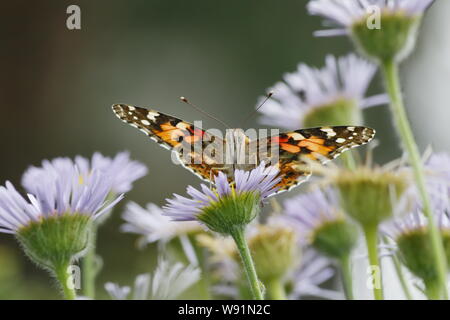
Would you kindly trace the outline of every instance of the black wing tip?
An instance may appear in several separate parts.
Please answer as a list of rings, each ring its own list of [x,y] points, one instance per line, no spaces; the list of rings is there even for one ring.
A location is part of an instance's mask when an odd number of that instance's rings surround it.
[[[113,104],[111,107],[112,110],[116,113],[117,113],[123,110],[126,105],[122,104]]]
[[[364,128],[363,131],[365,135],[366,135],[368,140],[367,142],[371,141],[375,136],[376,134],[376,130],[372,128],[368,127],[362,127]]]

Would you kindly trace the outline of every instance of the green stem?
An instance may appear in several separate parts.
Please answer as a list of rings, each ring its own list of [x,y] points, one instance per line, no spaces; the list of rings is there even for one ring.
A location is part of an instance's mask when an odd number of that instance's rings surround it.
[[[96,259],[96,251],[97,229],[98,225],[94,223],[92,226],[90,237],[90,244],[88,250],[86,254],[82,260],[82,269],[83,271],[82,276],[83,292],[84,296],[88,297],[95,300],[95,280],[97,272]]]
[[[378,225],[370,225],[368,226],[364,226],[364,231],[368,253],[369,260],[369,264],[372,269],[372,275],[374,278],[374,289],[373,287],[374,298],[377,300],[383,300],[382,278],[380,264],[379,265],[378,246]]]
[[[339,262],[342,274],[342,278],[345,295],[347,300],[354,300],[353,290],[352,285],[351,262],[349,253],[340,259]]]
[[[405,296],[408,300],[412,300],[413,299],[411,293],[409,289],[405,278],[404,275],[401,263],[400,262],[398,257],[394,254],[393,256],[392,254],[392,260],[394,264],[395,269],[403,291],[405,295]]]
[[[350,170],[354,170],[356,167],[356,162],[351,150],[349,150],[341,155],[341,160],[345,167]]]
[[[286,294],[284,286],[280,278],[275,278],[270,280],[269,279],[266,283],[267,287],[267,294],[269,299],[274,300],[286,300]]]
[[[425,287],[425,293],[428,299],[431,300],[440,300],[441,298],[441,292],[442,292],[440,283],[435,281],[424,281]]]
[[[57,280],[58,280],[63,291],[64,296],[66,300],[72,300],[76,299],[76,293],[74,288],[69,285],[69,281],[71,276],[68,271],[69,263],[65,263],[58,266],[56,266],[54,270]]]
[[[431,207],[429,196],[427,192],[422,160],[410,126],[404,106],[403,98],[401,93],[399,73],[397,63],[392,59],[384,61],[382,65],[387,88],[391,101],[391,108],[395,123],[408,155],[410,163],[412,166],[416,183],[423,205],[423,211],[427,218],[430,231],[430,242],[435,261],[436,270],[439,277],[439,282],[445,299],[448,299],[446,279],[447,266],[444,249],[441,237],[435,221]]]
[[[263,296],[261,290],[261,286],[257,276],[256,270],[253,262],[249,248],[245,239],[244,232],[244,228],[236,228],[231,235],[233,238],[240,254],[245,271],[254,300],[263,300]]]

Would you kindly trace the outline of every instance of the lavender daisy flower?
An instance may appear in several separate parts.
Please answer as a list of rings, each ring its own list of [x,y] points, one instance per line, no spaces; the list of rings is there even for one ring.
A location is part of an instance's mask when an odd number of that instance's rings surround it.
[[[334,259],[339,263],[342,273],[342,278],[347,299],[353,299],[353,295],[351,281],[351,261],[350,257],[353,250],[356,246],[358,238],[358,232],[356,226],[347,220],[339,205],[338,197],[333,189],[322,190],[317,188],[316,190],[306,193],[285,201],[284,206],[284,211],[290,221],[293,221],[298,228],[300,235],[304,235],[304,240],[319,252],[328,256]]]
[[[316,36],[350,35],[361,51],[369,56],[379,60],[394,59],[401,60],[407,56],[413,49],[421,19],[427,8],[431,6],[434,0],[348,0],[344,1],[336,0],[312,0],[306,5],[310,14],[324,17],[327,23],[337,28],[316,32]]]
[[[110,201],[106,200],[111,191],[112,181],[100,171],[94,169],[89,176],[82,177],[75,163],[69,159],[60,158],[52,162],[45,161],[45,165],[37,175],[38,179],[29,179],[24,188],[28,193],[25,199],[8,180],[5,186],[0,186],[0,232],[14,234],[22,245],[27,255],[39,265],[54,272],[62,287],[67,298],[75,298],[75,293],[67,284],[68,276],[67,269],[74,260],[85,252],[88,245],[91,223],[122,199],[121,195]]]
[[[411,16],[421,15],[435,0],[370,0],[366,1],[356,0],[313,0],[308,3],[307,7],[310,14],[321,16],[329,20],[331,24],[336,25],[339,29],[334,29],[316,32],[316,36],[333,36],[350,34],[352,25],[366,19],[368,14],[372,13],[374,6],[387,13],[400,13]]]
[[[293,274],[293,289],[289,296],[290,299],[299,299],[309,297],[315,297],[333,300],[342,300],[344,297],[341,292],[322,288],[321,285],[335,276],[335,271],[333,267],[330,263],[330,260],[319,255],[313,250],[307,250],[302,257],[303,262],[298,270]]]
[[[132,300],[171,300],[175,299],[200,279],[200,270],[196,267],[190,265],[186,266],[180,263],[171,264],[166,260],[160,258],[158,264],[157,268],[153,274],[142,274],[137,276],[135,282],[133,290],[127,286],[122,287],[114,283],[109,282],[105,284],[105,288],[113,300],[126,300],[132,291]]]
[[[132,183],[147,174],[147,167],[141,163],[130,159],[128,152],[120,152],[113,158],[106,157],[96,151],[90,160],[80,156],[75,157],[75,163],[81,177],[86,177],[94,170],[100,171],[111,179],[111,191],[116,194],[121,193],[126,193],[132,189]],[[30,167],[23,176],[22,183],[25,188],[33,187],[33,181],[48,173],[47,172],[47,168],[52,167],[57,171],[61,169],[62,171],[69,159],[61,158],[57,158],[51,161],[45,160],[42,163],[42,167]]]
[[[303,236],[303,241],[312,246],[317,250],[333,258],[340,259],[348,256],[356,244],[358,236],[356,227],[346,219],[345,215],[339,205],[339,200],[334,189],[321,190],[321,188],[304,194],[299,195],[284,202],[284,212],[288,220],[293,222],[298,229],[299,234]]]
[[[262,201],[275,193],[277,183],[281,180],[278,176],[279,170],[273,167],[265,168],[265,164],[261,163],[258,167],[250,171],[234,170],[234,182],[230,186],[227,176],[221,172],[214,178],[215,188],[211,189],[203,184],[200,191],[190,186],[186,190],[191,199],[177,195],[168,200],[168,204],[164,208],[166,215],[177,221],[199,221],[213,231],[225,235],[230,235],[235,242],[242,259],[243,264],[254,299],[262,300],[263,296],[253,261],[244,234],[246,226],[256,217],[259,212]]]
[[[441,287],[433,257],[433,253],[430,249],[429,240],[429,221],[420,208],[422,204],[418,203],[415,207],[413,211],[404,217],[393,221],[384,225],[382,230],[386,234],[394,241],[398,248],[398,254],[401,260],[412,273],[423,281],[424,286],[423,291],[429,299],[440,299],[443,290],[448,290]],[[432,205],[445,250],[447,263],[450,262],[450,203],[448,195],[448,185],[444,183],[434,183],[429,185],[432,195]]]
[[[317,69],[304,64],[299,64],[297,72],[285,74],[282,81],[269,89],[275,93],[272,99],[267,101],[260,109],[262,116],[261,123],[289,129],[296,129],[300,127],[314,127],[326,125],[358,125],[361,121],[360,110],[369,107],[386,103],[388,101],[385,95],[381,95],[365,98],[366,91],[376,71],[376,66],[350,53],[348,56],[337,58],[331,55],[327,56],[325,68]]]
[[[133,202],[129,202],[126,206],[125,212],[122,214],[122,218],[127,222],[121,226],[121,231],[141,235],[141,238],[139,242],[140,245],[144,245],[148,243],[158,242],[165,243],[176,237],[182,236],[193,233],[201,232],[204,229],[196,222],[188,221],[177,223],[173,223],[169,217],[165,216],[163,210],[153,203],[147,203],[146,209]]]
[[[74,162],[67,158],[57,158],[50,161],[44,160],[41,167],[30,167],[23,176],[22,183],[27,190],[32,193],[40,192],[35,189],[35,182],[45,178],[50,172],[54,175],[64,175],[67,170],[75,170],[80,183],[90,178],[93,172],[99,172],[109,180],[108,199],[115,198],[116,194],[127,192],[131,190],[133,182],[146,174],[147,170],[146,166],[136,161],[131,160],[128,152],[123,152],[119,153],[113,158],[106,157],[97,152],[92,156],[91,160],[77,155]],[[90,245],[83,262],[83,287],[85,296],[93,299],[95,291],[95,275],[98,271],[96,261],[98,258],[95,253],[97,228],[111,216],[111,210],[105,212],[100,219],[96,219],[91,229]]]
[[[426,166],[430,183],[433,183],[433,181],[437,181],[449,185],[449,196],[450,194],[450,156],[448,153],[442,152],[440,153],[435,153],[431,155],[426,164]]]
[[[281,180],[277,176],[279,171],[273,167],[265,168],[265,164],[263,163],[251,171],[235,170],[235,179],[234,183],[230,185],[227,176],[221,172],[214,179],[215,188],[210,188],[203,184],[201,186],[201,191],[189,186],[186,191],[191,198],[188,198],[175,194],[173,199],[168,199],[168,205],[163,207],[165,215],[176,221],[200,221],[213,231],[225,234],[230,234],[230,230],[237,226],[244,226],[253,220],[256,216],[261,201],[274,194],[276,190],[275,186]]]
[[[98,171],[94,171],[90,176],[85,179],[81,180],[78,171],[74,165],[70,166],[70,160],[66,158],[63,164],[68,166],[57,172],[53,166],[47,168],[46,173],[25,188],[29,193],[25,199],[8,180],[4,186],[0,186],[0,232],[14,234],[18,234],[31,225],[41,223],[43,220],[66,216],[77,215],[85,216],[91,219],[96,219],[122,199],[123,194],[108,203],[105,200],[111,189],[111,181]]]

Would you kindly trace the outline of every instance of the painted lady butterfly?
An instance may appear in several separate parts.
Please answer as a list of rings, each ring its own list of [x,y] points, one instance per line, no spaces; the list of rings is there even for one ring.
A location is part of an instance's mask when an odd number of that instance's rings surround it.
[[[228,129],[224,140],[189,123],[171,116],[149,109],[121,104],[117,104],[112,107],[118,118],[143,132],[160,145],[174,152],[183,166],[191,171],[202,179],[208,181],[220,171],[224,172],[232,179],[234,169],[250,170],[263,161],[276,165],[280,171],[281,180],[278,191],[288,190],[307,180],[311,173],[307,168],[304,157],[323,163],[335,158],[348,149],[366,144],[374,137],[376,131],[368,127],[352,126],[345,126],[323,127],[297,130],[266,138],[251,141],[242,129]],[[239,155],[244,155],[244,161],[236,161]],[[227,160],[219,160],[226,156]]]

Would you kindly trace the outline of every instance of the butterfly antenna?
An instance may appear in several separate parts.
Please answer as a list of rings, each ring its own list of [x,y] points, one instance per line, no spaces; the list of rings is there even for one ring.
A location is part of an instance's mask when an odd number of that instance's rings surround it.
[[[241,126],[242,128],[246,122],[265,104],[273,95],[274,94],[273,91],[270,91],[267,95],[266,97],[260,105],[245,118]]]
[[[188,99],[182,96],[180,99],[181,101],[187,104],[193,108],[197,111],[214,120],[218,122],[227,128],[231,128],[230,126],[221,120],[208,113],[190,102]]]

